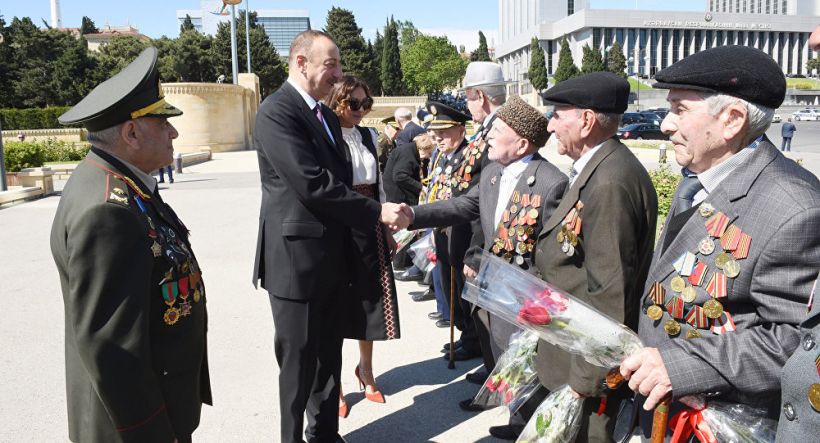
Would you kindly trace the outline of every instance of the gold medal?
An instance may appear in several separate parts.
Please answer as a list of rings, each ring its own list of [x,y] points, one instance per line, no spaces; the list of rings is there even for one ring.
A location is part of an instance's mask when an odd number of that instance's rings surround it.
[[[201,293],[199,289],[195,289],[193,295],[193,299],[195,303],[198,303],[200,301],[201,297]]]
[[[498,244],[494,244],[492,248],[492,252],[497,255],[500,253],[500,248]]]
[[[691,329],[687,331],[686,335],[686,339],[691,339],[700,338],[702,337],[700,333],[697,329]]]
[[[527,251],[526,244],[522,242],[519,242],[516,246],[516,251],[520,254],[525,254]]]
[[[503,256],[504,259],[509,262],[512,258],[512,254],[509,252],[505,252]]]
[[[562,230],[563,231],[559,231],[556,238],[558,243],[563,243],[566,238],[566,235],[564,231]]]
[[[686,286],[681,293],[681,297],[684,301],[686,303],[692,303],[696,298],[697,293],[696,292],[695,288],[691,286]]]
[[[516,214],[518,212],[518,208],[517,205],[513,204],[510,208],[510,213],[512,214]]]
[[[527,247],[528,252],[532,252],[534,248],[534,247],[533,243],[529,243],[528,242]]]
[[[573,246],[577,246],[578,240],[577,235],[572,231],[568,231],[567,234],[567,239],[570,243]]]
[[[162,250],[160,245],[155,241],[153,241],[153,243],[151,247],[151,251],[152,251],[154,257],[157,258],[162,256]]]
[[[680,332],[681,328],[679,323],[672,319],[671,319],[664,323],[664,329],[668,335],[673,336],[677,336]]]
[[[671,279],[670,285],[673,291],[680,293],[681,292],[686,288],[686,284],[684,280],[681,276],[677,275]]]
[[[732,259],[732,258],[728,253],[724,252],[718,254],[715,259],[715,264],[719,269],[723,269],[723,268],[728,261]]]
[[[726,277],[730,278],[734,278],[738,276],[740,271],[740,265],[735,259],[731,259],[725,263],[723,269]]]
[[[532,219],[537,219],[539,214],[537,209],[530,209],[528,213],[528,216]]]
[[[173,325],[178,322],[181,314],[179,310],[173,307],[169,307],[165,312],[163,318],[165,323],[169,325]]]
[[[722,304],[715,299],[711,299],[703,304],[703,310],[707,317],[711,319],[715,319],[720,318],[723,313],[723,308]]]
[[[522,236],[525,234],[525,230],[524,226],[518,226],[517,230],[516,228],[516,233],[518,236]]]
[[[698,247],[699,251],[704,255],[709,255],[714,252],[715,247],[712,239],[707,237],[699,242]]]
[[[648,308],[647,307],[646,315],[651,319],[654,321],[660,320],[662,318],[663,314],[663,310],[660,306],[656,305],[653,305]]]
[[[808,394],[808,398],[810,403],[812,407],[815,411],[820,412],[820,383],[814,383],[809,387]]]

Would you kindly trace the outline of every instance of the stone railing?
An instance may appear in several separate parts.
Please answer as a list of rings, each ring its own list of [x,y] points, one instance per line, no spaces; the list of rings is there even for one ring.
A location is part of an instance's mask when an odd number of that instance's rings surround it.
[[[374,107],[408,107],[415,108],[419,106],[424,106],[427,100],[427,96],[400,96],[378,97],[374,97]]]
[[[54,172],[48,167],[43,167],[39,168],[26,168],[15,174],[20,186],[14,186],[10,184],[10,188],[6,191],[0,192],[0,205],[23,200],[29,200],[53,194],[54,190],[53,180]]]
[[[67,142],[81,142],[86,140],[87,131],[82,128],[58,128],[56,129],[44,129],[22,130],[6,130],[2,131],[2,138],[4,142],[10,142],[19,141],[18,136],[21,134],[25,135],[25,141],[35,141],[49,139],[54,139]]]

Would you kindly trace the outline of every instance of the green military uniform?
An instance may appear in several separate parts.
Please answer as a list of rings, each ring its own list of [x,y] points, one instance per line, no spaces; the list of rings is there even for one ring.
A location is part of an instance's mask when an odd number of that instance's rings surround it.
[[[199,423],[201,404],[211,402],[206,347],[207,313],[205,291],[201,271],[188,239],[188,230],[157,192],[155,183],[141,179],[137,169],[96,146],[78,166],[65,186],[52,228],[51,250],[59,272],[65,307],[66,378],[70,440],[80,442],[187,442]],[[100,130],[140,116],[165,117],[182,113],[164,102],[158,83],[156,49],[149,48],[119,74],[98,87],[60,119],[64,123],[81,123],[92,130]]]

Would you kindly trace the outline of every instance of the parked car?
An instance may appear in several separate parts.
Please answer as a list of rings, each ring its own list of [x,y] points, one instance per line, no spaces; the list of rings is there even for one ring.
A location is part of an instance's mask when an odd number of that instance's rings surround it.
[[[639,113],[647,117],[654,123],[657,125],[660,125],[664,118],[664,116],[662,116],[656,112],[652,111],[642,111]]]
[[[637,113],[629,112],[623,114],[621,121],[621,125],[625,126],[626,125],[637,123],[653,123],[654,125],[656,119],[642,113]]]
[[[815,121],[820,120],[820,113],[813,109],[806,108],[793,113],[792,116],[795,121]]]
[[[772,119],[772,123],[781,123],[782,121],[782,117],[778,114],[774,114]]]
[[[646,110],[642,112],[651,112],[661,117],[661,119],[665,118],[669,111],[669,109],[667,108],[651,108]]]
[[[641,140],[645,139],[650,140],[668,140],[668,135],[662,133],[660,127],[657,125],[649,123],[636,123],[634,124],[630,124],[618,129],[617,134],[620,139],[634,139]]]

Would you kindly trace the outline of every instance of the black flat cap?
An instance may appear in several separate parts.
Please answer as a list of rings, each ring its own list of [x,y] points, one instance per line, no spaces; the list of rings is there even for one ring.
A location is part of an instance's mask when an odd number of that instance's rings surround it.
[[[598,112],[623,114],[627,109],[630,90],[630,85],[624,78],[609,72],[594,72],[569,79],[561,82],[544,92],[542,96],[548,103],[556,105],[569,105],[584,109],[591,109]]]
[[[433,117],[426,129],[446,129],[454,126],[467,124],[465,123],[471,118],[463,113],[451,107],[439,102],[429,101],[426,105],[427,110]]]
[[[655,77],[656,83],[653,87],[661,89],[684,89],[708,92],[723,93],[743,99],[749,102],[772,108],[778,108],[784,100],[786,88],[786,80],[780,68],[772,58],[758,49],[743,46],[731,45],[712,48],[692,55],[658,72]]]
[[[181,115],[182,111],[165,102],[157,67],[157,49],[149,46],[135,60],[118,73],[96,87],[76,105],[58,118],[59,122],[64,125],[81,124],[90,131],[99,131],[136,118],[147,116],[168,117]]]

